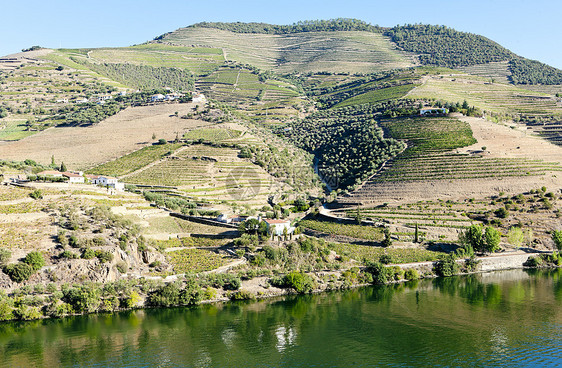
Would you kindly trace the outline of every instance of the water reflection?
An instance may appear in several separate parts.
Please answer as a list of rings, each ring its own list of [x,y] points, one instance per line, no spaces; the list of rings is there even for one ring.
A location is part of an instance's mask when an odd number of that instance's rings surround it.
[[[141,310],[115,314],[85,316],[33,322],[0,324],[0,366],[74,366],[79,362],[81,366],[156,366],[165,367],[186,366],[255,367],[270,366],[301,367],[312,366],[424,366],[436,364],[462,366],[487,365],[504,366],[517,361],[524,365],[534,358],[547,363],[562,360],[559,347],[562,343],[562,270],[525,272],[521,271],[417,281],[400,285],[380,286],[300,297],[293,296],[251,303],[230,303],[187,308]],[[527,348],[535,341],[540,341],[540,349]]]

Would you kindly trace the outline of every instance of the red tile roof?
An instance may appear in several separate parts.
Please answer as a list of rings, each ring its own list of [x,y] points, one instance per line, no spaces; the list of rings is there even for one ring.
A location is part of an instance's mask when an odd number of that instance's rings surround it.
[[[270,219],[265,219],[264,221],[269,224],[281,224],[290,223],[290,221],[288,220]]]

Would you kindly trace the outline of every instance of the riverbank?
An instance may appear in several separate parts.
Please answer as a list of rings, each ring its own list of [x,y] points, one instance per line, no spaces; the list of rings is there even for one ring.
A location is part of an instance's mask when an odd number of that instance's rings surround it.
[[[51,285],[44,287],[23,287],[9,295],[0,295],[0,320],[28,320],[61,317],[100,312],[113,312],[144,308],[186,306],[201,304],[223,303],[232,300],[255,300],[294,294],[314,293],[355,288],[372,284],[384,284],[397,283],[419,279],[462,274],[495,272],[495,271],[533,267],[556,266],[557,258],[553,261],[547,252],[526,252],[521,250],[507,254],[497,254],[484,257],[451,260],[456,266],[451,269],[457,271],[447,275],[440,271],[440,264],[448,262],[446,258],[438,261],[383,265],[379,263],[336,269],[327,269],[302,272],[275,273],[257,270],[253,273],[240,274],[218,273],[181,276],[175,275],[164,280],[144,279],[123,279],[105,284],[89,283],[73,285],[64,285],[59,289]]]

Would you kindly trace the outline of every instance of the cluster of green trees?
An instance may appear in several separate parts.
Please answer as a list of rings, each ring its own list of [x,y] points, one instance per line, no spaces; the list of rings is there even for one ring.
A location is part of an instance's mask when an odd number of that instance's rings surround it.
[[[87,67],[113,80],[118,81],[128,86],[144,90],[153,89],[160,89],[168,87],[178,91],[188,91],[193,89],[194,81],[194,76],[190,71],[178,68],[162,67],[156,67],[145,65],[139,65],[124,63],[87,63]]]
[[[322,111],[314,114],[297,123],[292,125],[290,130],[283,130],[278,133],[283,134],[298,146],[314,154],[317,162],[318,173],[326,181],[331,183],[332,189],[336,187],[344,189],[360,183],[375,172],[383,162],[399,153],[404,147],[403,143],[383,137],[383,132],[372,117],[372,108],[361,106],[356,106],[330,111]]]
[[[379,26],[373,25],[357,19],[341,18],[327,20],[320,20],[300,21],[291,25],[275,25],[264,23],[258,23],[254,22],[250,23],[234,22],[236,23],[210,22],[203,22],[192,25],[191,27],[210,28],[218,29],[238,33],[282,34],[309,32],[334,31],[355,31],[382,32]],[[161,36],[157,39],[165,38]]]
[[[143,195],[146,200],[150,202],[153,202],[159,206],[168,208],[174,210],[180,210],[183,212],[188,211],[197,207],[197,204],[186,199],[179,197],[173,197],[165,194],[148,191],[143,191]]]
[[[397,26],[385,31],[385,35],[390,36],[395,43],[403,50],[420,54],[420,62],[425,65],[432,65],[453,68],[457,67],[509,60],[514,56],[512,52],[483,36],[462,32],[443,26],[425,25],[418,24],[414,25]]]
[[[532,85],[536,84],[555,85],[562,84],[562,71],[538,61],[521,58],[513,58],[508,65],[511,72],[511,76],[509,77],[514,84],[528,84]]]

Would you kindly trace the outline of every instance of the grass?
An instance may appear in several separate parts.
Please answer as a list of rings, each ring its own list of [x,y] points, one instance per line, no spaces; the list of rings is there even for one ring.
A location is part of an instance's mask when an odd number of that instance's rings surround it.
[[[168,216],[164,217],[157,217],[148,219],[149,226],[146,231],[148,234],[163,233],[177,234],[178,233],[203,234],[219,234],[227,230],[226,228],[201,224],[180,219]],[[188,246],[186,243],[181,245],[173,245],[176,246]],[[189,246],[198,246],[191,242]],[[181,238],[184,239],[196,239],[194,238]]]
[[[411,248],[405,249],[400,249],[386,248],[371,246],[355,245],[336,243],[330,243],[329,247],[333,249],[337,254],[347,256],[360,262],[366,261],[371,262],[379,261],[380,257],[384,255],[389,255],[391,258],[391,263],[399,263],[397,264],[431,261],[438,260],[439,256],[445,254],[441,252],[430,251],[425,249],[415,249]]]
[[[383,241],[383,236],[382,232],[380,229],[370,226],[355,225],[334,223],[334,222],[310,220],[303,220],[298,224],[302,227],[328,234],[346,236],[354,238],[363,239],[374,241]]]
[[[199,129],[195,129],[190,131],[184,135],[185,139],[194,141],[198,140],[202,140],[210,142],[219,142],[231,139],[237,138],[241,135],[241,131],[237,130],[229,129],[222,129],[204,128]]]
[[[403,97],[414,88],[415,88],[415,84],[408,84],[397,86],[375,90],[370,91],[353,97],[343,101],[334,106],[333,108],[339,108],[354,105],[369,103],[375,103],[395,99],[399,99]]]
[[[213,270],[228,263],[228,258],[225,257],[211,251],[200,249],[183,249],[167,253],[167,257],[169,261],[173,266],[176,273],[196,273]]]
[[[181,144],[165,144],[163,145],[154,145],[148,146],[114,160],[95,167],[88,172],[92,174],[102,174],[116,176],[118,177],[135,171],[151,163],[160,159],[169,153],[173,152],[183,145]]]

